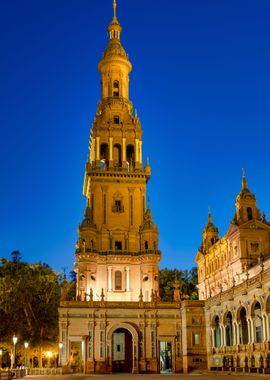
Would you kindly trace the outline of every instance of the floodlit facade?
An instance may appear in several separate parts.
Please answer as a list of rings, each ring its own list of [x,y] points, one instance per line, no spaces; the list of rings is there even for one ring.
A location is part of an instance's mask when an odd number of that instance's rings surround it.
[[[122,29],[116,15],[116,0],[113,4],[113,18],[108,28],[109,42],[98,65],[101,78],[101,97],[92,126],[90,137],[89,156],[86,164],[83,191],[86,201],[85,215],[78,229],[78,239],[76,245],[76,299],[68,302],[64,288],[59,312],[59,340],[62,344],[60,352],[60,361],[65,371],[82,371],[86,373],[112,373],[116,372],[145,373],[187,372],[193,369],[233,370],[270,373],[270,225],[257,208],[255,195],[249,191],[246,178],[243,172],[242,188],[236,199],[236,213],[225,236],[220,238],[209,211],[207,224],[203,232],[203,241],[197,253],[199,301],[181,301],[179,284],[175,283],[174,302],[161,302],[159,295],[159,263],[161,259],[158,243],[158,229],[153,220],[150,206],[147,202],[147,186],[151,173],[149,162],[143,163],[142,130],[140,121],[129,98],[129,75],[132,69],[132,65],[120,41]]]
[[[129,98],[129,76],[132,65],[120,41],[120,37],[122,29],[116,15],[116,2],[113,1],[113,18],[108,28],[109,42],[98,65],[101,78],[101,97],[91,130],[90,141],[90,154],[86,165],[83,192],[87,202],[84,219],[79,226],[76,248],[76,301],[66,301],[64,295],[59,312],[60,340],[63,344],[61,351],[61,363],[66,371],[79,370],[89,373],[131,372],[136,373],[186,372],[191,368],[202,368],[206,367],[204,320],[204,302],[185,301],[181,304],[179,287],[176,283],[174,303],[161,302],[159,296],[159,277],[158,266],[161,256],[158,245],[158,229],[153,220],[150,207],[147,203],[146,187],[151,174],[149,162],[143,163],[142,154],[142,128],[138,117]]]
[[[196,257],[198,268],[198,281],[199,299],[205,301],[206,328],[208,367],[214,369],[253,372],[270,373],[270,238],[270,225],[260,213],[256,206],[256,198],[248,188],[245,173],[243,173],[242,188],[236,199],[236,212],[225,236],[221,238],[218,237],[218,230],[213,224],[211,214],[208,215],[208,222],[203,232],[203,241]]]

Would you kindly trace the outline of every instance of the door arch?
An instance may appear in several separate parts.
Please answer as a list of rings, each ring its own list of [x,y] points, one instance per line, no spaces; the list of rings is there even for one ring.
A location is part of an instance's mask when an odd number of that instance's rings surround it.
[[[111,370],[111,372],[118,373],[138,373],[138,334],[135,328],[131,325],[127,323],[122,323],[113,326],[108,330],[107,339],[107,348],[108,358]]]

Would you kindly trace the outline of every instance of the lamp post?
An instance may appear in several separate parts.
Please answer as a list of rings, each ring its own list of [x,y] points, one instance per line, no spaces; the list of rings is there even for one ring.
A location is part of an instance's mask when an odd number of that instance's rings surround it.
[[[16,344],[18,340],[17,336],[14,335],[13,338],[13,359],[12,368],[15,368],[16,366]]]
[[[0,373],[2,369],[2,359],[3,351],[4,350],[0,349]]]
[[[28,348],[29,344],[28,342],[24,342],[25,352],[25,368],[29,367],[28,366]]]
[[[59,344],[59,366],[62,367],[62,352],[63,344],[61,341]]]

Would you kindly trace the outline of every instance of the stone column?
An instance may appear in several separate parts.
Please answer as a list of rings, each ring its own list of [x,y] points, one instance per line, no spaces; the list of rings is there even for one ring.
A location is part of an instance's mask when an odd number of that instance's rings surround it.
[[[240,323],[237,322],[236,327],[236,335],[237,333],[236,337],[236,341],[237,343],[235,344],[240,344]]]
[[[221,346],[226,346],[226,341],[225,330],[224,325],[220,325],[221,333]]]
[[[96,141],[94,137],[91,143],[90,154],[90,161],[91,163],[95,161],[95,145]]]
[[[142,141],[139,141],[139,162],[142,163]]]
[[[112,161],[113,159],[113,137],[109,137],[109,161]]]
[[[98,160],[99,162],[100,158],[100,137],[97,136],[96,139],[96,160]]]
[[[112,291],[112,268],[110,265],[108,268],[108,291]]]
[[[125,268],[126,274],[126,291],[130,291],[130,268],[128,267]]]
[[[255,339],[254,338],[254,326],[253,319],[249,318],[248,321],[249,338],[249,343],[254,343]]]
[[[236,324],[237,326],[236,322],[232,322],[232,346],[236,345],[237,343],[237,329]]]
[[[122,158],[123,164],[125,167],[126,159],[126,138],[122,138]]]
[[[262,332],[263,330],[262,342],[265,342],[267,339],[266,324],[266,316],[264,313],[262,316]]]
[[[215,337],[214,330],[211,326],[211,344],[214,349],[215,346]]]
[[[267,340],[265,341],[270,340],[269,324],[269,315],[267,314],[265,314],[265,327],[266,335],[265,340]]]
[[[139,161],[139,140],[137,139],[135,139],[135,163]]]

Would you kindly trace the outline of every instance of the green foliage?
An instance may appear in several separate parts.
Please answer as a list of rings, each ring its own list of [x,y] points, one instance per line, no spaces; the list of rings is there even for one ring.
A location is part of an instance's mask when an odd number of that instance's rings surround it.
[[[12,258],[10,261],[5,259],[0,259],[0,318],[1,322],[0,327],[0,341],[5,342],[11,342],[12,336],[17,335],[20,341],[29,341],[32,347],[49,344],[58,340],[58,309],[60,297],[60,292],[59,277],[46,263],[30,264],[20,261],[20,255],[17,250],[11,254]]]
[[[194,267],[190,270],[183,270],[183,271],[175,269],[167,269],[167,268],[159,270],[159,288],[160,296],[162,301],[173,301],[174,290],[175,286],[175,280],[179,281],[181,293],[181,299],[191,299],[193,300],[198,299],[197,284],[197,269],[198,268]]]

